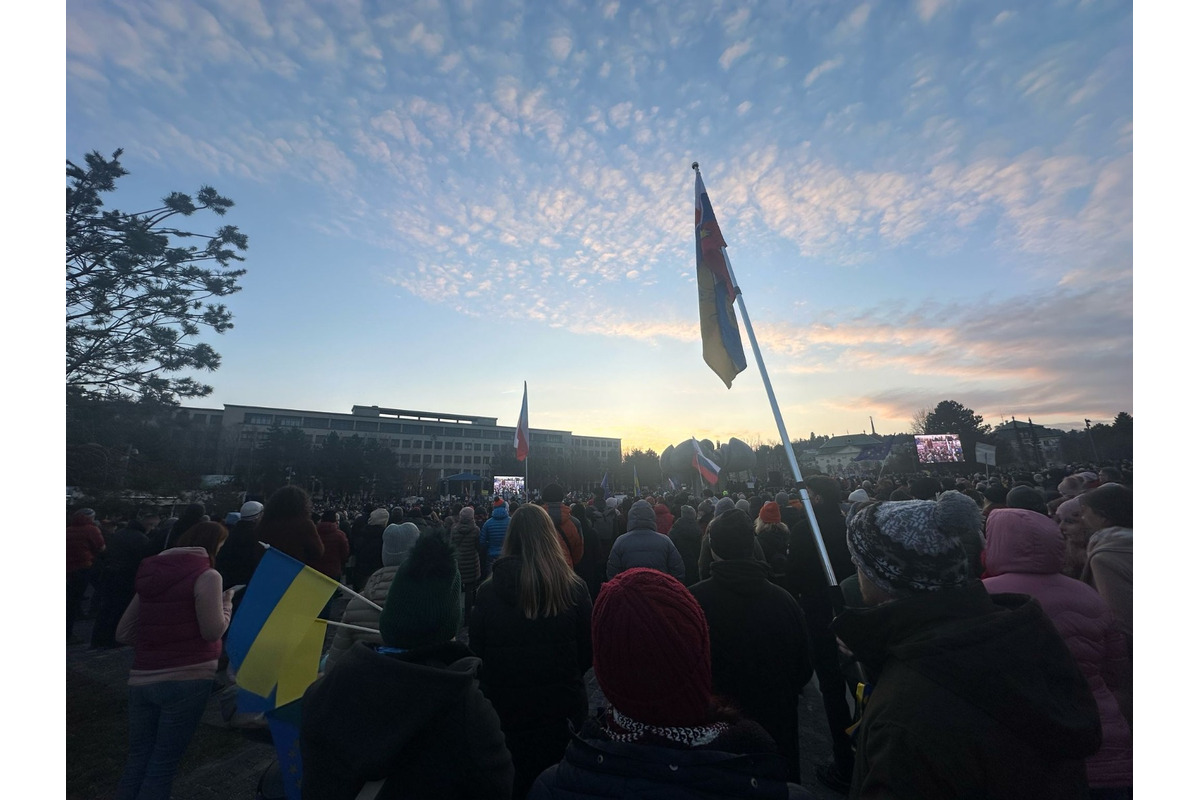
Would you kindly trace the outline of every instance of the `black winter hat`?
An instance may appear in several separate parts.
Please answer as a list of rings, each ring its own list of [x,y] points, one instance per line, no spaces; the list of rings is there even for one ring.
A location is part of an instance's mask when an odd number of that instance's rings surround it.
[[[380,615],[379,628],[382,641],[386,646],[408,649],[451,641],[457,634],[462,622],[461,580],[456,561],[448,545],[436,534],[424,534],[414,544],[407,559],[395,574]]]

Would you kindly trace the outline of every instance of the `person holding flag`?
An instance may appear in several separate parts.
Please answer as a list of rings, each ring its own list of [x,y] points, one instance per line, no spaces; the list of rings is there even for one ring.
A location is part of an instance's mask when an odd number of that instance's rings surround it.
[[[303,796],[328,800],[354,800],[366,788],[372,797],[511,798],[515,770],[496,711],[480,690],[476,675],[481,660],[455,638],[462,624],[461,580],[451,548],[435,534],[421,536],[393,579],[378,623],[383,646],[356,643],[336,667],[314,683],[304,695],[300,740]]]

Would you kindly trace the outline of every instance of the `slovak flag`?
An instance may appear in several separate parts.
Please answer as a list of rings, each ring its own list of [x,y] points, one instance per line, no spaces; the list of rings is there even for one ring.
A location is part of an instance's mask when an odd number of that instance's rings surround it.
[[[720,467],[709,459],[705,457],[701,451],[698,441],[693,436],[692,440],[694,451],[692,466],[698,470],[704,480],[708,483],[713,484],[717,483],[720,470]]]
[[[516,449],[516,459],[519,461],[524,461],[528,455],[529,449],[529,430],[528,415],[527,392],[527,383],[525,381],[522,405],[518,422],[514,437],[514,446]]]

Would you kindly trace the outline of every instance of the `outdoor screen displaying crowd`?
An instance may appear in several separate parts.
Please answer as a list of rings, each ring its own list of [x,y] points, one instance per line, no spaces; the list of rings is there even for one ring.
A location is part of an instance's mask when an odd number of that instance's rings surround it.
[[[317,680],[304,696],[301,737],[304,797],[805,797],[797,733],[799,693],[816,673],[834,748],[816,779],[853,797],[1132,797],[1132,472],[1109,467],[972,479],[893,475],[875,481],[811,476],[806,483],[821,547],[797,490],[737,493],[675,492],[623,498],[571,495],[551,483],[531,502],[476,497],[440,502],[316,509],[304,489],[288,485],[229,514],[196,503],[171,520],[145,508],[126,521],[76,509],[67,530],[68,639],[92,585],[93,647],[134,646],[130,691],[130,750],[118,798],[169,797],[172,781],[224,660],[222,637],[267,543],[361,593],[346,608]],[[593,669],[607,707],[589,710],[584,676]],[[861,682],[869,687],[861,704],[847,701]],[[822,549],[842,592],[831,592]]]

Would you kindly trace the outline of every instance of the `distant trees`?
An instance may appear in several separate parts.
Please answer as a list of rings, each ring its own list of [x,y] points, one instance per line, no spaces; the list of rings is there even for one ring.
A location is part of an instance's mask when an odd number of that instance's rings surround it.
[[[101,396],[120,394],[166,401],[208,395],[212,388],[180,373],[192,370],[214,371],[221,358],[210,345],[192,341],[206,327],[220,334],[232,327],[232,315],[225,305],[208,301],[235,293],[244,270],[232,268],[247,248],[247,237],[234,226],[222,226],[209,236],[178,229],[173,220],[206,210],[222,217],[234,202],[205,185],[194,196],[172,191],[159,207],[133,214],[104,209],[102,195],[115,190],[116,180],[128,174],[118,161],[123,152],[118,148],[109,160],[96,151],[86,155],[84,167],[66,161],[66,383],[69,396]]]

